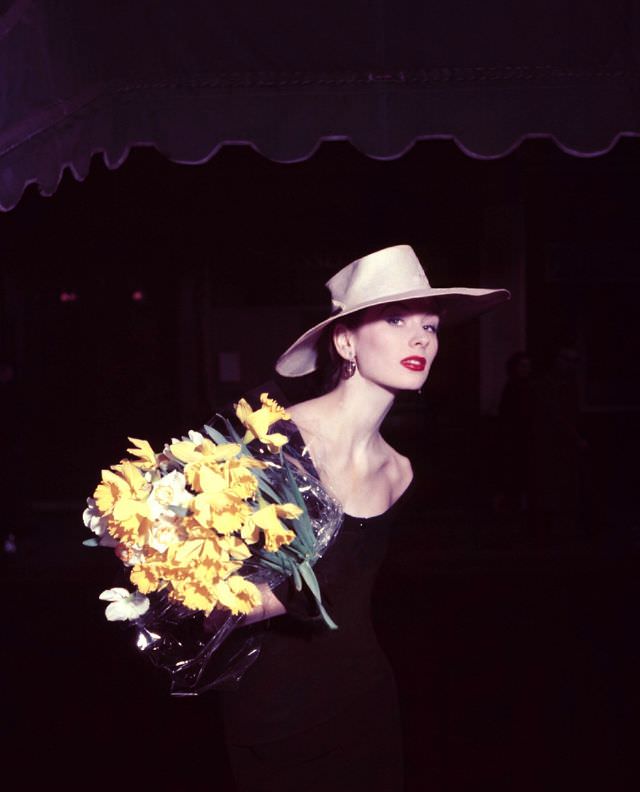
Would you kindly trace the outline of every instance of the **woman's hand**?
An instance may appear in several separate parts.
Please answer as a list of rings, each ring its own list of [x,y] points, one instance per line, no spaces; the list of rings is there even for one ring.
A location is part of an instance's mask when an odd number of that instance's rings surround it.
[[[285,608],[266,584],[258,584],[258,588],[260,592],[262,601],[260,605],[256,606],[243,620],[242,624],[249,624],[282,615],[286,612]]]
[[[277,598],[266,584],[258,584],[262,602],[240,620],[237,625],[238,627],[261,621],[284,614],[286,610],[282,604]],[[204,621],[204,628],[207,633],[214,634],[225,624],[230,615],[228,610],[214,608],[206,617]]]

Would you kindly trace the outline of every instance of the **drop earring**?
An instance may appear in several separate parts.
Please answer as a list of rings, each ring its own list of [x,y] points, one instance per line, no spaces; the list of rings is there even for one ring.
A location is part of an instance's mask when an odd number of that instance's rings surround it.
[[[357,368],[357,364],[355,359],[351,359],[347,360],[343,360],[342,367],[341,375],[343,379],[348,379],[352,377],[355,373]]]

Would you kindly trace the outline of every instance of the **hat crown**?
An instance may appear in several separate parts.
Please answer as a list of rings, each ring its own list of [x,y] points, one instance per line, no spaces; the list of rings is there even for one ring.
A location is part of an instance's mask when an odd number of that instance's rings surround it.
[[[333,309],[337,313],[352,309],[360,305],[381,299],[387,302],[392,301],[394,294],[401,295],[405,293],[430,287],[429,281],[413,249],[408,245],[397,245],[365,256],[352,262],[337,273],[325,284],[331,293]]]

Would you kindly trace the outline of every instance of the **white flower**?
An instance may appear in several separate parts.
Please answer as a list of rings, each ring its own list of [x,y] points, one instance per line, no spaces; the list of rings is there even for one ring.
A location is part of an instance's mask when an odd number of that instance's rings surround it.
[[[203,434],[197,431],[193,430],[189,430],[188,433],[188,440],[192,442],[195,446],[202,444],[205,438]],[[171,443],[165,445],[165,449],[170,448],[170,445],[178,443],[183,441],[187,439],[183,437],[181,440],[172,436]]]
[[[137,591],[132,592],[120,587],[116,587],[103,591],[99,596],[100,599],[112,603],[106,607],[105,614],[108,621],[122,621],[135,619],[147,612],[149,608],[150,603],[148,598]]]
[[[182,472],[174,470],[154,483],[147,502],[153,524],[147,539],[147,545],[159,552],[164,552],[168,546],[179,540],[179,532],[180,518],[171,507],[187,509],[192,501],[194,496],[186,490],[186,479]]]
[[[117,542],[108,532],[108,518],[99,511],[94,498],[87,498],[88,507],[83,511],[83,524],[99,537],[99,542],[100,546],[115,547]]]
[[[169,546],[181,540],[181,534],[179,528],[179,518],[171,512],[169,516],[162,515],[155,520],[147,538],[147,545],[158,552],[163,553]]]
[[[187,509],[194,496],[186,490],[186,479],[182,472],[175,470],[155,482],[146,503],[150,510],[151,520],[174,518],[175,514],[169,507],[174,506]]]

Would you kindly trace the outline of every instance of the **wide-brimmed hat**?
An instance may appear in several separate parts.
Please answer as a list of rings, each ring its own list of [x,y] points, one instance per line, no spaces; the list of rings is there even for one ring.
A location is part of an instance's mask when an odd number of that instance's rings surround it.
[[[302,376],[315,370],[317,361],[317,344],[325,328],[343,317],[366,308],[392,302],[429,298],[437,298],[438,310],[442,322],[450,325],[483,313],[511,298],[507,289],[485,289],[461,287],[432,288],[423,267],[410,245],[397,245],[373,253],[356,260],[344,267],[325,284],[330,291],[333,309],[331,315],[305,332],[280,356],[276,364],[276,371],[281,375],[291,377]]]

